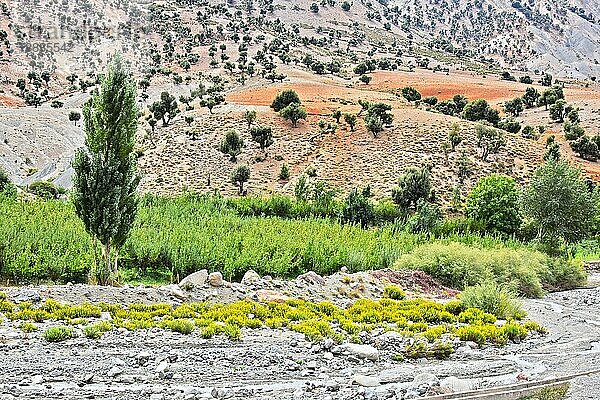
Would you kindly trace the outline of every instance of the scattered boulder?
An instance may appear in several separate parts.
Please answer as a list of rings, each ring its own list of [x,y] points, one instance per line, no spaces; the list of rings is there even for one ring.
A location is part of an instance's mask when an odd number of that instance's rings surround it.
[[[442,391],[449,393],[462,392],[471,390],[471,386],[468,381],[464,380],[465,379],[460,379],[454,376],[450,376],[441,380],[439,384]]]
[[[209,274],[207,279],[209,284],[214,287],[220,287],[224,285],[223,277],[221,273],[219,272],[214,272],[210,274]]]
[[[187,288],[192,287],[203,286],[207,282],[209,275],[207,270],[205,269],[193,273],[182,279],[179,285],[182,288]]]
[[[361,374],[357,374],[353,376],[352,383],[360,386],[367,387],[375,387],[380,385],[381,384],[378,378],[364,375]]]
[[[168,295],[176,298],[180,300],[184,301],[188,299],[188,294],[185,293],[178,285],[173,284],[160,287],[159,290],[160,291]]]
[[[17,303],[24,302],[38,302],[42,300],[40,294],[35,290],[31,289],[23,288],[10,293],[10,298],[13,302]]]
[[[117,376],[123,373],[123,369],[121,367],[117,366],[114,366],[108,371],[107,376],[112,378]]]
[[[306,273],[299,276],[298,275],[298,280],[302,280],[310,284],[317,285],[324,285],[326,281],[325,280],[325,279],[313,271],[310,271]]]
[[[248,270],[244,275],[241,281],[242,284],[249,285],[254,283],[260,280],[261,278],[259,274],[253,270]]]
[[[360,359],[365,359],[373,361],[377,361],[379,358],[379,351],[374,347],[370,345],[364,345],[351,343],[347,343],[342,345],[334,347],[332,350],[332,353],[337,354],[342,354],[354,356]]]
[[[283,303],[291,299],[287,296],[278,291],[265,289],[259,290],[252,296],[254,300],[267,303],[272,302],[279,303]]]

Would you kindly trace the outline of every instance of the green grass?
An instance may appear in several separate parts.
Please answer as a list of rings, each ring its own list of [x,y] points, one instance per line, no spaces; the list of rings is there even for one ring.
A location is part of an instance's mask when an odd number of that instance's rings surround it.
[[[334,217],[322,218],[312,216],[311,212],[287,215],[286,200],[274,199],[227,200],[219,198],[187,194],[175,198],[143,197],[131,234],[120,253],[120,264],[125,282],[154,285],[175,281],[197,270],[221,271],[227,279],[239,280],[247,270],[252,269],[263,275],[290,278],[311,270],[324,275],[333,273],[346,266],[351,272],[391,267],[400,258],[399,265],[425,270],[451,286],[462,288],[492,278],[499,283],[507,282],[516,284],[515,290],[522,294],[538,296],[543,288],[562,288],[576,285],[581,280],[576,267],[559,259],[550,259],[517,240],[471,233],[468,220],[450,222],[435,236],[407,233],[401,221],[366,230],[357,226],[341,224]],[[90,239],[70,202],[58,201],[18,202],[4,198],[0,202],[0,278],[18,284],[46,282],[86,282],[93,260],[93,248]],[[435,261],[437,252],[426,246],[461,246],[450,255],[457,260],[451,268],[425,264],[419,259]],[[482,253],[487,260],[493,252],[495,261],[481,266],[478,260]],[[394,214],[385,203],[381,213],[391,219]],[[286,217],[262,216],[262,209],[269,209],[268,215],[281,213]],[[462,266],[456,267],[466,256],[470,261]],[[239,209],[252,209],[244,217]],[[296,207],[304,207],[299,203],[289,203]]]

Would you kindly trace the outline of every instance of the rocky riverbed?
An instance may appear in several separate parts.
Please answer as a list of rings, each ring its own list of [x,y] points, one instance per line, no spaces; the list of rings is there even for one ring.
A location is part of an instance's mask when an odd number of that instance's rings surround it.
[[[95,341],[82,336],[58,343],[47,343],[39,332],[25,333],[18,329],[19,324],[5,321],[0,327],[0,399],[208,399],[217,398],[242,399],[403,399],[564,375],[600,368],[600,322],[597,313],[600,300],[600,288],[591,288],[551,294],[541,300],[526,300],[524,305],[531,318],[546,326],[550,333],[500,348],[489,346],[480,348],[473,343],[462,343],[449,360],[392,361],[392,357],[405,339],[393,333],[379,330],[361,334],[362,345],[350,344],[339,346],[328,340],[315,344],[305,340],[304,335],[286,330],[257,329],[244,331],[240,341],[232,342],[222,335],[204,340],[196,330],[188,335],[153,328],[130,332],[124,329],[111,330]],[[241,284],[226,283],[219,275],[199,274],[180,284],[160,288],[142,287],[102,288],[83,285],[73,285],[3,289],[13,301],[37,301],[48,298],[75,303],[89,302],[140,303],[199,301],[203,300],[229,302],[242,298],[283,299],[287,297],[302,297],[316,301],[326,299],[342,306],[359,296],[379,297],[386,282],[400,281],[409,294],[448,297],[454,293],[420,274],[401,276],[385,271],[375,273],[347,274],[341,273],[328,277],[309,274],[289,282],[249,274]],[[596,375],[575,379],[569,394],[570,399],[600,399],[600,381]]]

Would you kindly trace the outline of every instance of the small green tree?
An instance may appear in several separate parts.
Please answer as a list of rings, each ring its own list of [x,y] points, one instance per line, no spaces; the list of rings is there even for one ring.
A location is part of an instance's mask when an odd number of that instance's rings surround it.
[[[234,170],[231,176],[231,181],[238,189],[238,194],[243,196],[244,192],[244,184],[249,180],[250,176],[250,168],[246,165],[238,165]]]
[[[297,103],[291,103],[280,111],[280,115],[285,119],[291,121],[293,128],[297,127],[297,122],[302,119],[304,120],[307,118],[307,114],[305,110]]]
[[[463,112],[463,118],[470,121],[487,121],[493,125],[497,124],[499,120],[499,115],[498,111],[491,108],[486,100],[482,99],[478,99],[465,105]]]
[[[363,195],[363,192],[359,192],[355,187],[347,196],[344,202],[344,206],[342,210],[342,221],[346,223],[359,224],[363,228],[368,227],[374,220],[375,215],[374,211],[374,207],[369,198]]]
[[[136,214],[138,201],[136,191],[140,178],[137,174],[134,151],[135,135],[138,123],[138,110],[136,106],[136,84],[120,55],[115,55],[111,61],[106,75],[101,81],[100,89],[84,106],[83,111],[86,137],[84,148],[77,150],[73,164],[73,201],[77,215],[83,220],[87,232],[92,236],[95,262],[93,274],[99,283],[105,284],[117,279],[118,265],[118,253],[127,238]],[[102,265],[99,264],[96,249],[96,240],[102,244]]]
[[[521,98],[518,97],[511,100],[505,102],[504,107],[506,113],[511,115],[515,117],[518,117],[520,113],[524,110],[523,102]]]
[[[272,131],[271,127],[259,125],[259,126],[252,127],[250,132],[253,141],[259,144],[262,151],[263,151],[274,143]]]
[[[398,187],[394,188],[392,192],[392,198],[395,203],[406,209],[414,208],[416,206],[419,199],[428,200],[431,192],[431,183],[429,170],[425,168],[409,167],[404,174],[399,177],[398,183]]]
[[[455,152],[456,146],[457,146],[462,142],[461,129],[459,124],[457,123],[453,123],[448,137],[448,140],[451,146],[451,150]]]
[[[174,117],[180,112],[176,98],[172,95],[165,91],[161,93],[161,97],[160,101],[155,102],[151,105],[149,109],[153,113],[155,120],[162,120],[163,126],[167,126]]]
[[[509,177],[493,174],[480,179],[467,197],[467,206],[466,208],[467,216],[481,223],[487,232],[499,232],[504,234],[511,235],[517,232],[521,224],[521,220],[519,208],[519,192],[514,179]]]
[[[536,89],[532,87],[528,87],[525,92],[522,99],[524,104],[526,108],[531,108],[535,107],[540,96],[540,94]]]
[[[556,121],[562,123],[564,122],[565,114],[566,103],[564,99],[558,99],[556,102],[549,107],[550,118],[554,121]]]
[[[13,185],[11,180],[7,172],[1,167],[0,168],[0,194],[5,194],[12,190],[13,189]]]
[[[288,180],[290,177],[290,169],[288,165],[284,163],[285,164],[282,164],[278,177],[281,180]]]
[[[486,162],[488,155],[498,153],[499,150],[506,145],[506,141],[502,133],[498,129],[480,124],[476,128],[476,133],[478,140],[478,145],[481,149],[482,153],[481,159]]]
[[[365,75],[361,75],[359,79],[361,79],[359,80],[367,85],[371,82],[372,78],[371,76]]]
[[[421,95],[419,91],[413,87],[407,86],[409,87],[404,87],[401,91],[402,95],[407,101],[412,102],[417,101],[421,99]]]
[[[357,122],[357,116],[353,114],[345,113],[344,116],[344,121],[350,126],[351,132],[352,130],[353,132]]]
[[[271,107],[275,112],[279,112],[291,104],[294,103],[301,105],[300,99],[297,93],[293,89],[288,89],[278,94],[272,102]]]
[[[241,138],[235,130],[232,129],[227,131],[224,139],[221,143],[219,149],[223,153],[229,155],[232,162],[236,161],[238,156],[241,152],[244,145],[243,139]]]
[[[77,126],[77,122],[81,119],[81,115],[79,112],[75,111],[71,111],[69,114],[69,121],[74,122],[75,126]]]
[[[365,118],[365,125],[368,132],[372,134],[375,139],[381,131],[383,131],[383,123],[380,117],[376,115],[367,115]]]
[[[561,240],[572,243],[586,237],[594,219],[598,212],[599,203],[596,195],[590,192],[579,169],[570,166],[568,162],[564,160],[558,161],[549,161],[535,171],[522,197],[522,207],[525,215],[537,229],[537,238],[545,242],[555,245]]]
[[[332,116],[336,121],[337,125],[338,124],[340,123],[340,119],[342,116],[342,112],[339,110],[335,110],[334,112],[333,110]]]
[[[244,114],[244,119],[247,123],[248,125],[248,129],[250,129],[252,125],[256,120],[257,116],[257,112],[253,110],[246,110]]]

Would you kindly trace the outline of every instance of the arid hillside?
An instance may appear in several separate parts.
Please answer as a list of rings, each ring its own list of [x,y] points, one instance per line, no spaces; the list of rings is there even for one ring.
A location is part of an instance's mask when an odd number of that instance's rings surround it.
[[[564,85],[566,100],[580,111],[581,125],[590,136],[599,134],[598,47],[600,32],[597,3],[582,0],[568,6],[559,1],[508,2],[504,0],[454,1],[415,0],[411,1],[347,2],[336,0],[283,2],[271,0],[220,3],[191,0],[102,2],[94,0],[57,3],[17,0],[0,3],[0,164],[18,184],[27,184],[37,180],[51,180],[61,186],[70,186],[69,163],[74,152],[83,142],[81,107],[96,85],[109,53],[121,50],[139,81],[140,127],[138,149],[143,191],[176,193],[184,189],[236,193],[229,177],[236,164],[218,150],[227,129],[235,129],[246,142],[237,163],[251,166],[248,193],[293,192],[297,178],[306,171],[342,190],[370,184],[377,197],[389,195],[400,173],[410,166],[430,166],[438,192],[448,200],[461,174],[466,172],[463,195],[479,177],[492,172],[507,173],[523,183],[542,160],[547,136],[555,134],[563,155],[581,164],[596,180],[600,173],[599,163],[578,158],[565,140],[561,124],[552,122],[543,106],[527,109],[516,118],[522,125],[546,128],[537,140],[506,132],[507,145],[483,162],[475,133],[476,124],[406,101],[399,93],[404,86],[414,86],[423,95],[445,100],[462,93],[470,100],[484,98],[504,116],[503,102],[522,95],[530,85],[543,92],[539,82],[550,72],[557,84]],[[268,107],[276,94],[285,89],[296,89],[309,117],[294,128]],[[375,138],[366,130],[359,100],[391,104],[394,121]],[[243,114],[249,110],[257,111],[257,124],[273,127],[274,143],[265,153],[252,141]],[[167,125],[152,122],[155,116],[150,109],[165,91],[174,96],[178,112]],[[453,152],[444,149],[452,124],[458,122],[463,140]],[[331,115],[334,110],[359,115],[355,131],[342,118],[338,124]],[[283,164],[290,167],[290,179],[278,179]],[[334,131],[320,128],[320,121],[338,126]],[[211,111],[203,105],[212,98],[219,99]],[[503,71],[516,81],[499,79]],[[517,82],[530,75],[531,85]]]

